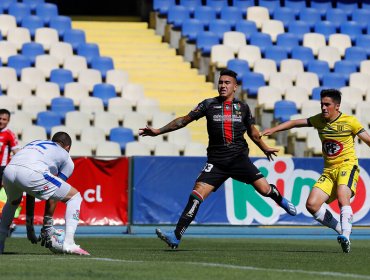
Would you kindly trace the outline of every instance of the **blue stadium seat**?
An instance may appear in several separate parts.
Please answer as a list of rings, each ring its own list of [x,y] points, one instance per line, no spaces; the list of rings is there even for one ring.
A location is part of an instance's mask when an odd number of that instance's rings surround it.
[[[356,47],[360,47],[366,50],[368,56],[370,56],[370,47],[369,49],[370,43],[370,35],[362,35],[363,36],[358,36],[355,41],[355,45]],[[370,30],[369,28],[368,33],[369,34],[370,34],[369,32]]]
[[[220,15],[220,19],[228,21],[234,29],[237,22],[244,19],[243,16],[243,11],[236,7],[230,6],[225,6],[221,11]]]
[[[321,21],[321,15],[319,10],[312,8],[305,8],[307,9],[302,9],[299,13],[299,20],[305,22],[309,24],[310,28],[313,28],[316,22]]]
[[[296,21],[294,22],[290,22],[288,25],[288,32],[295,35],[296,35],[299,39],[301,43],[303,39],[303,35],[310,32],[310,25],[306,22],[300,21]]]
[[[26,3],[29,7],[30,5],[31,11],[31,12],[35,12],[36,10],[36,8],[38,4],[42,4],[45,3],[45,0],[24,0],[22,1],[25,5]]]
[[[60,38],[63,38],[65,31],[68,30],[72,29],[72,25],[71,18],[67,16],[55,16],[57,17],[52,17],[49,24],[50,28],[52,28],[56,29]]]
[[[362,60],[367,60],[367,52],[364,48],[360,47],[350,47],[345,50],[344,59],[350,61],[355,62],[358,66]]]
[[[15,3],[13,2],[17,2],[17,0],[3,0],[1,1],[0,2],[0,6],[2,10],[8,12],[8,11],[10,4]]]
[[[306,8],[306,1],[304,0],[285,0],[285,7],[289,7],[289,8],[293,9],[297,17],[301,10]]]
[[[315,23],[314,28],[314,32],[317,33],[323,34],[325,36],[326,40],[328,40],[329,36],[336,33],[336,28],[335,24],[334,24],[329,21],[319,21]]]
[[[285,48],[288,52],[288,54],[291,54],[293,48],[299,46],[299,39],[295,34],[287,33],[284,33],[277,35],[277,39],[276,44],[277,46]]]
[[[69,30],[65,30],[63,37],[63,41],[70,43],[74,51],[77,51],[78,46],[82,43],[86,43],[86,35],[84,31],[79,29],[71,29]]]
[[[255,97],[257,96],[258,90],[261,86],[266,86],[263,74],[259,73],[251,72],[249,73],[245,73],[245,75],[243,75],[241,87],[243,91],[247,93],[248,97]]]
[[[274,119],[280,122],[284,122],[289,121],[291,116],[297,114],[298,112],[298,110],[295,102],[286,100],[281,100],[274,103]]]
[[[370,10],[370,0],[364,0],[360,1],[362,2],[362,9],[365,9]]]
[[[337,8],[341,9],[346,12],[347,16],[351,17],[354,10],[359,8],[358,3],[361,1],[353,0],[337,0],[336,3]]]
[[[51,131],[53,126],[57,126],[62,125],[62,117],[58,113],[50,111],[42,111],[37,114],[36,120],[36,124],[45,128],[47,135],[49,135],[50,137]]]
[[[153,9],[156,13],[157,11],[159,15],[167,15],[167,14],[169,7],[176,5],[176,1],[174,0],[153,0]]]
[[[183,21],[189,18],[190,18],[190,11],[187,7],[178,5],[174,6],[170,6],[168,10],[167,17],[167,23],[172,25],[173,28],[178,30],[179,29],[181,28],[182,24]]]
[[[366,30],[367,26],[368,28],[368,24],[370,17],[370,10],[362,9],[355,9],[352,14],[352,21],[353,21],[359,24],[362,28],[362,30]]]
[[[107,71],[114,69],[114,63],[112,58],[107,56],[102,56],[98,57],[94,57],[91,62],[91,68],[99,70],[101,74],[103,79],[107,78],[106,77]]]
[[[346,21],[348,22],[343,22],[340,26],[340,33],[341,33],[349,35],[352,41],[352,43],[354,43],[357,37],[362,36],[362,27],[358,23],[351,21]]]
[[[264,54],[266,48],[273,45],[272,39],[270,35],[266,33],[255,33],[250,36],[250,45],[254,45],[259,47],[261,49],[261,53]]]
[[[285,48],[277,46],[270,46],[265,48],[265,58],[274,60],[276,63],[279,68],[281,60],[289,58],[288,57],[288,52]]]
[[[183,6],[187,7],[189,10],[192,16],[194,13],[194,11],[197,7],[202,5],[202,0],[180,0],[180,5]]]
[[[120,145],[121,151],[122,152],[124,152],[127,143],[135,141],[134,136],[132,129],[123,127],[115,127],[110,130],[109,139],[111,141],[116,142]]]
[[[220,41],[222,41],[224,33],[232,30],[231,22],[230,24],[228,21],[220,19],[216,19],[218,20],[211,21],[209,25],[209,31],[217,35]]]
[[[109,99],[112,98],[117,97],[115,90],[115,88],[113,85],[105,83],[101,83],[99,84],[95,84],[93,88],[92,95],[93,97],[97,97],[101,99],[102,99],[104,106],[107,107],[108,105]]]
[[[295,11],[292,9],[288,7],[276,7],[273,14],[273,19],[282,21],[284,25],[285,28],[287,28],[290,22],[294,22],[296,19]]]
[[[359,65],[355,62],[347,60],[343,60],[335,62],[334,67],[334,72],[336,73],[345,74],[348,78],[351,73],[357,72],[357,65]]]
[[[211,32],[207,31],[201,33],[199,33],[196,39],[196,45],[197,49],[199,49],[203,55],[210,55],[211,49],[213,45],[216,45],[220,43],[219,38],[217,35]]]
[[[302,61],[305,69],[307,69],[309,62],[310,62],[316,59],[315,58],[312,49],[308,47],[299,46],[292,48],[291,56],[293,59],[297,59]]]
[[[22,68],[31,67],[32,63],[30,59],[26,56],[19,54],[17,55],[9,56],[8,59],[8,67],[11,67],[15,69],[18,79],[21,75]]]
[[[34,42],[28,42],[23,44],[21,50],[21,54],[27,57],[31,60],[32,65],[36,64],[35,63],[36,56],[44,54],[44,49],[42,44]]]
[[[216,20],[217,14],[216,10],[211,7],[207,6],[199,6],[198,8],[197,6],[194,12],[194,18],[200,20],[207,29],[211,21]]]
[[[313,88],[311,98],[314,100],[321,100],[321,99],[320,95],[322,90],[327,89],[329,88],[327,87],[321,86],[319,87]]]
[[[50,82],[53,82],[57,84],[62,92],[64,91],[64,87],[66,83],[69,83],[74,81],[72,72],[70,70],[64,69],[53,69],[50,74]]]
[[[340,9],[329,9],[326,14],[326,20],[331,22],[331,23],[335,25],[336,29],[339,29],[340,25],[348,20],[346,12]]]
[[[29,29],[31,35],[33,39],[34,38],[36,29],[44,27],[44,23],[42,19],[40,17],[33,15],[28,15],[30,16],[26,16],[22,19],[21,26],[26,28]]]
[[[267,8],[269,12],[270,17],[271,16],[274,14],[275,8],[276,10],[279,6],[280,8],[280,1],[272,0],[259,0],[259,6],[261,6]]]
[[[311,0],[310,3],[311,3],[311,7],[316,9],[320,12],[321,16],[324,16],[327,12],[328,10],[333,8],[332,6],[332,2],[334,1],[328,0]]]
[[[195,42],[196,38],[199,33],[204,32],[204,26],[202,22],[196,19],[187,19],[186,21],[185,19],[182,25],[182,36],[187,38],[189,42]]]
[[[322,78],[322,86],[330,88],[340,88],[346,86],[346,81],[347,83],[348,78],[346,75],[338,73],[326,73],[328,74],[324,74]]]
[[[14,16],[16,19],[17,25],[20,25],[24,17],[32,15],[31,14],[31,9],[29,5],[22,3],[14,2],[9,5],[8,12],[9,14]]]
[[[41,3],[36,6],[36,15],[43,19],[44,23],[47,25],[49,25],[51,18],[58,16],[58,8],[56,4],[50,3]]]
[[[237,20],[235,27],[235,31],[241,32],[241,33],[245,34],[247,41],[250,41],[250,38],[252,34],[258,33],[258,30],[255,22],[254,21],[244,20],[239,20],[238,22]]]
[[[318,76],[320,81],[322,81],[324,74],[326,74],[330,73],[330,69],[329,65],[327,61],[317,60],[312,60],[308,62],[307,67],[307,71],[310,72],[316,73]]]
[[[249,63],[245,60],[239,59],[232,59],[227,61],[227,68],[231,70],[232,70],[238,74],[237,79],[239,84],[240,83],[242,82],[242,79],[245,74],[245,73],[249,73],[250,71]]]
[[[86,58],[88,65],[91,65],[92,59],[96,57],[100,57],[100,50],[98,44],[94,43],[82,43],[77,46],[77,54]]]
[[[217,15],[219,16],[221,11],[223,8],[228,6],[228,0],[206,0],[206,6],[208,6],[216,10]]]
[[[73,99],[65,97],[56,97],[51,100],[51,111],[59,115],[62,120],[64,120],[67,112],[75,111],[75,109]]]

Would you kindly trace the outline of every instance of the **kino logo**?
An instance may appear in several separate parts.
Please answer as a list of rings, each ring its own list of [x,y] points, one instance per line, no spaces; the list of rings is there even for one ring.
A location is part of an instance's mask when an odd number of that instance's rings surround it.
[[[251,185],[245,184],[235,180],[229,179],[225,182],[226,209],[229,222],[236,225],[249,225],[254,224],[271,225],[277,223],[282,216],[289,217],[289,221],[296,224],[312,224],[312,215],[306,210],[305,206],[306,200],[310,191],[321,174],[322,167],[317,167],[317,170],[309,169],[295,169],[294,161],[290,157],[273,162],[264,159],[260,159],[254,162],[261,172],[266,178],[268,182],[276,185],[282,195],[291,201],[297,208],[297,216],[291,217],[270,198],[266,198],[257,193]],[[360,177],[357,186],[357,192],[355,197],[351,200],[351,204],[354,214],[354,218],[353,222],[359,221],[368,214],[370,207],[370,179],[365,169],[360,167]],[[336,200],[327,206],[333,213],[338,220],[340,211]]]

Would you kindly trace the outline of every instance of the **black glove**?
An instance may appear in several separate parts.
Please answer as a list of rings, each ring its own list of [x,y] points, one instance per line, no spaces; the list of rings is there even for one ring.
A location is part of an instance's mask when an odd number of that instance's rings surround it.
[[[41,246],[43,246],[47,248],[49,248],[53,245],[52,244],[51,238],[55,231],[55,228],[52,226],[46,226],[48,227],[43,226],[41,230],[40,235],[38,240],[41,241]]]
[[[38,239],[35,233],[33,222],[33,218],[26,217],[26,221],[27,237],[29,241],[33,244],[37,244],[38,240]]]

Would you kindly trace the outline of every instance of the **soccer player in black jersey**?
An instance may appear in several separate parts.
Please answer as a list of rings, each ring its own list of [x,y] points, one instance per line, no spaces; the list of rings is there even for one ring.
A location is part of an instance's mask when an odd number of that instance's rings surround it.
[[[250,184],[263,196],[271,198],[290,215],[296,215],[296,209],[294,205],[282,196],[274,184],[269,184],[259,170],[250,160],[248,146],[244,136],[245,131],[251,139],[265,154],[268,159],[272,160],[278,149],[268,147],[262,140],[251,113],[249,106],[234,97],[237,86],[237,74],[233,71],[226,69],[221,71],[218,86],[219,96],[207,99],[198,104],[189,114],[175,119],[161,128],[157,129],[148,126],[139,130],[139,136],[155,136],[173,131],[184,127],[193,121],[203,117],[207,118],[207,129],[209,137],[209,144],[207,150],[207,163],[197,179],[187,204],[173,232],[163,232],[159,229],[156,230],[157,235],[173,249],[177,248],[182,236],[187,228],[194,219],[201,203],[207,198],[210,193],[216,191],[229,177]]]

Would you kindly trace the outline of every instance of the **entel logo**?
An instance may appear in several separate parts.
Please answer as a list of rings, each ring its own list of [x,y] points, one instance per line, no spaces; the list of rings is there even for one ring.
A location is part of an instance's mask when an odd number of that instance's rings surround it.
[[[86,202],[101,202],[103,201],[101,195],[101,186],[97,184],[96,189],[88,189],[83,193],[83,197]]]

